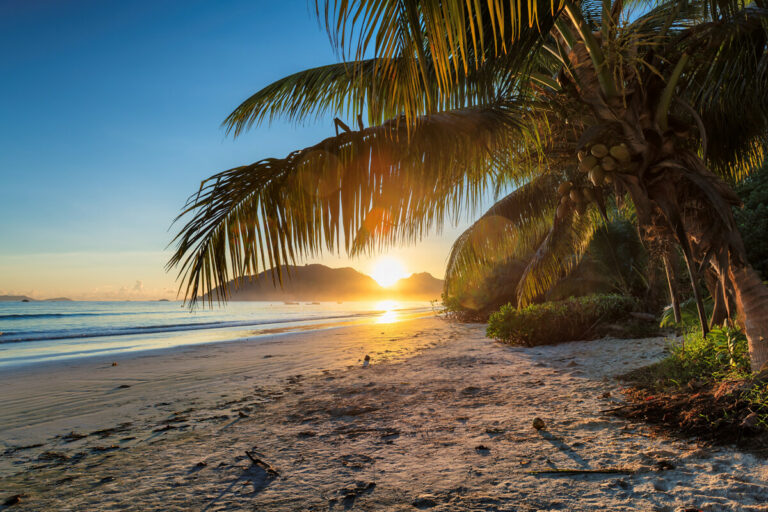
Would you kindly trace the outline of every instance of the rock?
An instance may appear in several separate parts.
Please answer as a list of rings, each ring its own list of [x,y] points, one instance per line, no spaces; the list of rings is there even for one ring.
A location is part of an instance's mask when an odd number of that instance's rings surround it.
[[[532,425],[534,429],[539,430],[545,429],[546,425],[544,421],[541,418],[537,417],[533,419]]]
[[[118,363],[116,362],[112,362],[111,366],[116,367],[114,366],[118,366]]]
[[[367,367],[370,365],[370,361],[371,359],[369,355],[365,355],[363,365],[363,367]]]
[[[671,462],[667,460],[662,459],[662,460],[657,461],[655,465],[658,471],[672,470],[676,468],[676,466]]]

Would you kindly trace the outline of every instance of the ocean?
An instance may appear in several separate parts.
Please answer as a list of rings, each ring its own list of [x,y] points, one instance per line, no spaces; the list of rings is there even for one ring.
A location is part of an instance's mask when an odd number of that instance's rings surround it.
[[[360,322],[390,322],[404,316],[427,313],[433,309],[429,303],[393,301],[335,303],[235,302],[211,308],[201,307],[192,312],[178,301],[66,302],[35,301],[31,302],[0,302],[0,368],[95,356],[105,356],[168,348],[177,346],[256,339],[272,334],[319,329],[341,324]]]

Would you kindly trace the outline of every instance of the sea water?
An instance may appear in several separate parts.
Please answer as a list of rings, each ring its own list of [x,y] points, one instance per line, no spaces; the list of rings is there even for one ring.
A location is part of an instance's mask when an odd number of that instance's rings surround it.
[[[273,333],[317,329],[353,321],[387,319],[400,314],[431,311],[430,303],[397,301],[331,303],[235,302],[210,308],[200,307],[192,311],[179,302],[171,301],[80,302],[76,301],[49,302],[34,301],[30,302],[0,302],[0,368],[101,355],[112,355],[197,344],[256,339]]]

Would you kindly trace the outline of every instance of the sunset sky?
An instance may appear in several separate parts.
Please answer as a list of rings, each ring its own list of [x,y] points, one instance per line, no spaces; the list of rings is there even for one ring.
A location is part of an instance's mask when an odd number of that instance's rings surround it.
[[[229,112],[252,93],[284,75],[337,60],[306,0],[275,2],[247,0],[159,0],[136,2],[109,0],[0,0],[0,241],[0,294],[24,294],[39,298],[62,296],[85,299],[175,298],[176,276],[163,270],[170,253],[165,249],[175,231],[170,223],[201,180],[218,171],[272,156],[281,157],[290,151],[311,144],[334,133],[331,118],[297,127],[286,123],[260,127],[233,141],[219,125]],[[466,224],[412,246],[391,251],[388,255],[402,262],[408,273],[426,271],[442,278],[450,243]],[[371,273],[376,257],[349,260],[346,256],[327,255],[312,260],[332,266],[349,266]]]

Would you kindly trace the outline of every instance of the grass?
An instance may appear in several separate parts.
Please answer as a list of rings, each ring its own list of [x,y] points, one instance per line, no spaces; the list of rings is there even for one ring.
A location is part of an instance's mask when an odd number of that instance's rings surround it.
[[[633,386],[626,392],[634,402],[629,411],[629,416],[646,418],[695,435],[711,430],[714,441],[739,442],[746,436],[759,435],[765,437],[768,432],[768,376],[751,373],[746,337],[739,329],[727,327],[714,328],[707,336],[702,336],[700,331],[690,329],[682,338],[670,343],[668,356],[660,362],[631,372],[622,377]],[[749,416],[751,425],[745,427],[744,422]]]

